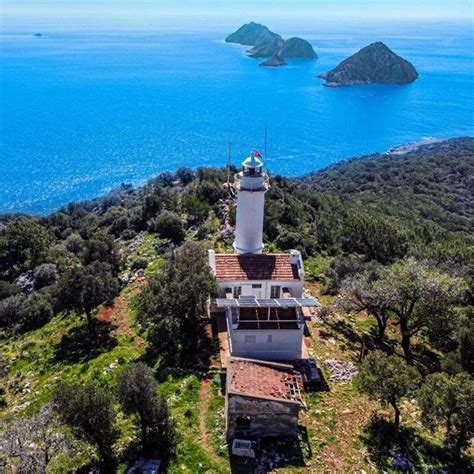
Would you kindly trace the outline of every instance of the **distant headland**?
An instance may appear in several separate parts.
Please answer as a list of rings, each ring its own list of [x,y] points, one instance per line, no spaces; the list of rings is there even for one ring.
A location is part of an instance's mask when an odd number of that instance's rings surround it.
[[[363,48],[353,55],[343,61],[331,71],[323,73],[318,76],[326,81],[325,85],[331,87],[338,87],[351,85],[368,84],[406,84],[415,81],[418,77],[418,73],[413,65],[408,61],[396,54],[382,42],[375,42]]]
[[[273,32],[263,25],[253,22],[251,22],[242,26],[237,30],[226,38],[224,42],[239,44],[252,47],[247,52],[247,56],[255,58],[270,58],[259,64],[262,66],[270,66],[274,67],[288,64],[284,61],[289,58],[294,59],[314,59],[318,57],[310,43],[302,38],[294,37],[285,40],[278,34]]]

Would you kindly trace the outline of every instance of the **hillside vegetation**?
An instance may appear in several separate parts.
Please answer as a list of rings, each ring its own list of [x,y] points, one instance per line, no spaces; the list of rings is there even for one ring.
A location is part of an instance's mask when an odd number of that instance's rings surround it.
[[[228,453],[225,440],[218,342],[206,318],[207,297],[216,290],[206,260],[206,248],[231,252],[236,197],[226,185],[226,169],[181,169],[174,173],[163,173],[139,189],[125,184],[104,197],[67,206],[48,216],[3,215],[0,237],[0,462],[7,472],[86,472],[94,466],[104,472],[123,472],[139,456],[161,457],[168,472],[228,472],[235,461]],[[462,138],[423,147],[406,155],[377,155],[350,160],[297,180],[274,176],[266,196],[264,232],[267,251],[300,249],[305,259],[307,289],[323,303],[323,310],[307,325],[312,338],[310,352],[317,356],[327,383],[325,390],[307,395],[308,409],[302,416],[301,456],[278,457],[281,472],[347,472],[357,470],[393,470],[395,460],[402,456],[413,470],[443,469],[467,471],[473,467],[469,440],[473,436],[474,364],[473,282],[474,278],[473,195],[474,139]],[[333,382],[325,359],[336,359],[356,365],[361,375],[347,383]],[[127,380],[137,380],[139,392]],[[434,391],[440,395],[434,400],[427,395]]]
[[[407,220],[415,220],[428,223],[434,222],[449,230],[474,232],[474,138],[463,138],[423,146],[419,149],[402,155],[390,154],[376,154],[336,164],[324,170],[304,177],[303,182],[308,184],[313,190],[339,195],[342,199],[367,206]]]

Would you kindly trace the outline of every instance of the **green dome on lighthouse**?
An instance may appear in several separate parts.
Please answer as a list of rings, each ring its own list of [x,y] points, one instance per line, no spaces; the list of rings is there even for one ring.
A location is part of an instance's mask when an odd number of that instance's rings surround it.
[[[259,168],[263,167],[263,163],[260,159],[261,155],[258,151],[252,151],[251,155],[242,162],[242,166],[248,168]]]

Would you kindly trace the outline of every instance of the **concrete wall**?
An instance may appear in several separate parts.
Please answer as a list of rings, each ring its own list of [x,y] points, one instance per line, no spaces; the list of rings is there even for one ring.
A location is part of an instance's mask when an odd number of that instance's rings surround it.
[[[235,438],[256,439],[267,436],[293,436],[297,434],[298,417],[300,406],[295,403],[288,403],[244,396],[228,393],[226,399],[226,413],[227,435],[229,440]],[[243,427],[239,422],[239,417],[248,417],[250,421],[249,425]]]

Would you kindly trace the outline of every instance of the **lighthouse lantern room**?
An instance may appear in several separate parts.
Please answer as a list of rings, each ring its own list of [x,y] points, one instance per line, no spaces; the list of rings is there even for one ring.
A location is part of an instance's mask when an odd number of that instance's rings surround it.
[[[237,195],[236,230],[233,246],[237,254],[261,254],[263,246],[264,195],[269,186],[268,176],[263,170],[263,165],[259,151],[253,151],[250,156],[243,161],[242,166],[242,171],[235,175],[235,187]]]

